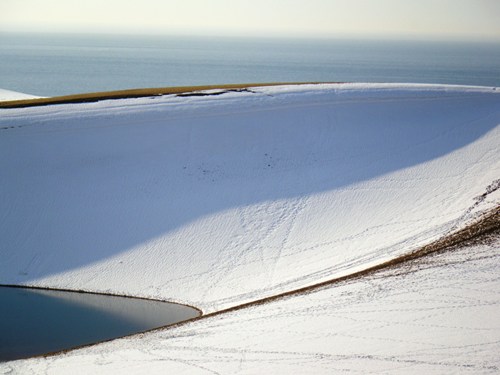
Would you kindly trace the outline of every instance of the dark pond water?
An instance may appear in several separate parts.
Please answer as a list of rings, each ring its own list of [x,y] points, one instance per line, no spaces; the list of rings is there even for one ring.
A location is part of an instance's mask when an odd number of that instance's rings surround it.
[[[0,362],[61,350],[123,336],[175,323],[199,316],[199,312],[191,307],[170,303],[130,298],[82,293],[39,290],[22,288],[0,287]]]

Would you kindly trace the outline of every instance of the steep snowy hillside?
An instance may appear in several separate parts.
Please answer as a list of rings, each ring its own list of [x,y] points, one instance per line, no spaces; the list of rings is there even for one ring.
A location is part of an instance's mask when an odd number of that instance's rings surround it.
[[[337,374],[349,372],[367,374],[499,374],[500,331],[499,314],[500,231],[490,234],[440,252],[360,277],[266,303],[206,318],[180,326],[114,341],[56,356],[0,364],[0,372],[20,374],[143,374],[266,374]]]
[[[346,84],[269,87],[204,96],[170,96],[0,110],[0,238],[1,244],[0,283],[95,291],[166,299],[187,303],[211,312],[344,275],[401,255],[467,224],[476,213],[498,204],[498,191],[482,197],[488,188],[494,191],[500,175],[500,95],[495,89],[442,86]]]
[[[381,373],[497,373],[499,344],[498,229],[487,236],[429,256],[264,303],[228,311],[223,310],[368,269],[460,231],[484,213],[493,212],[497,228],[500,198],[500,93],[494,88],[423,85],[327,84],[251,88],[238,91],[213,90],[201,93],[0,110],[0,283],[93,291],[157,298],[191,304],[211,315],[190,323],[49,357],[0,364],[0,373],[227,373],[331,373],[349,371]]]

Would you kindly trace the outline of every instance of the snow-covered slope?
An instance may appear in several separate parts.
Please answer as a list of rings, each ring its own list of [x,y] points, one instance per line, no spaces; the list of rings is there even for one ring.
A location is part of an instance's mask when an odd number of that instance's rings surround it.
[[[397,256],[464,226],[476,213],[498,204],[498,192],[480,197],[500,176],[500,94],[492,88],[410,85],[372,85],[350,84],[270,87],[213,96],[174,96],[0,110],[0,283],[44,286],[160,298],[191,304],[210,312],[344,275]]]
[[[174,328],[110,342],[58,356],[6,363],[0,369],[3,373],[60,375],[67,374],[244,374],[339,374],[343,373],[384,374],[498,374],[500,367],[500,335],[499,272],[500,242],[498,238],[418,260],[359,279],[333,285],[311,292],[221,315],[215,316]]]
[[[9,90],[1,89],[0,90],[0,101],[9,101],[16,100],[29,99],[40,98],[37,96],[31,95]]]

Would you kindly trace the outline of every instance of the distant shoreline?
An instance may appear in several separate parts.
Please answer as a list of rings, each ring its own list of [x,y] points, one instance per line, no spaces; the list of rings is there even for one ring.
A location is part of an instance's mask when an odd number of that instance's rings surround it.
[[[0,108],[19,108],[59,104],[96,102],[101,100],[118,99],[136,98],[154,96],[187,94],[201,91],[212,90],[237,91],[247,89],[251,87],[277,86],[290,85],[321,84],[342,83],[340,82],[276,82],[272,83],[253,83],[231,84],[212,85],[190,86],[179,86],[155,88],[145,88],[98,92],[59,96],[28,99],[12,100],[0,102]]]

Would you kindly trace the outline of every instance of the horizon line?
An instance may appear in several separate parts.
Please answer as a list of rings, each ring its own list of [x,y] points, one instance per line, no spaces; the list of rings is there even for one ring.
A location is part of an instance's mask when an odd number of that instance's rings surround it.
[[[181,30],[167,30],[161,31],[147,30],[143,31],[131,30],[98,30],[94,31],[80,30],[63,30],[55,29],[51,30],[23,29],[6,30],[0,28],[0,34],[36,34],[42,36],[46,35],[77,36],[105,36],[116,37],[120,36],[149,37],[182,37],[205,38],[248,39],[277,39],[316,40],[347,40],[388,41],[410,41],[441,42],[469,42],[500,43],[500,37],[493,35],[445,35],[425,34],[391,33],[271,33],[244,33],[240,32],[236,33],[226,32],[211,30],[204,31],[200,30],[193,31]]]

